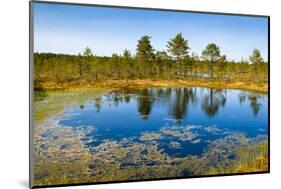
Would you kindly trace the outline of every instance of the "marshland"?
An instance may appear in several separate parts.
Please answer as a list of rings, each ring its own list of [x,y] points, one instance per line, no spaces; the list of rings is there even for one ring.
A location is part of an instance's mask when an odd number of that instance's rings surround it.
[[[259,172],[266,172],[268,168],[268,124],[267,120],[268,114],[267,104],[268,100],[267,94],[249,91],[226,89],[218,89],[195,87],[167,88],[148,88],[107,90],[101,89],[81,89],[49,91],[35,100],[34,129],[34,181],[36,185],[59,184],[131,180],[163,178],[198,176],[217,174],[225,174]]]
[[[267,19],[193,13],[185,13],[91,7],[68,6],[37,3],[35,7],[35,51],[32,58],[35,62],[32,66],[34,92],[33,90],[32,162],[33,182],[35,186],[154,179],[192,177],[223,174],[252,173],[268,172],[268,102],[269,63],[267,59]]]

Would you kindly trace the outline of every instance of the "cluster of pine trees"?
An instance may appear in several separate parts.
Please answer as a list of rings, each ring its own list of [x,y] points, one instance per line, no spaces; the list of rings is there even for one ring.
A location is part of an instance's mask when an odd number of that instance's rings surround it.
[[[125,49],[122,55],[114,54],[110,57],[103,57],[94,55],[89,47],[86,47],[83,52],[77,55],[73,55],[46,53],[34,53],[34,76],[35,82],[95,82],[108,79],[112,80],[119,79],[125,80],[134,79],[194,79],[201,78],[215,80],[231,81],[235,80],[244,81],[248,81],[267,82],[268,70],[267,63],[262,59],[260,51],[255,48],[249,58],[250,62],[245,60],[238,61],[228,61],[226,55],[221,54],[219,46],[213,43],[208,44],[200,56],[194,53],[190,53],[190,47],[187,40],[183,36],[181,32],[167,42],[167,51],[156,51],[151,44],[151,37],[147,36],[142,36],[138,41],[136,49],[136,54],[132,55],[128,49]]]

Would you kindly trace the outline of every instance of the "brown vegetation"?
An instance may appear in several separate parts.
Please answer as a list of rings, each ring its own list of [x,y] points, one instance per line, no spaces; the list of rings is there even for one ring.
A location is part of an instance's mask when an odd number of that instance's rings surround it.
[[[268,83],[260,83],[245,81],[236,81],[228,82],[212,80],[200,79],[195,79],[197,80],[192,79],[164,80],[140,79],[134,80],[109,80],[91,83],[87,82],[68,82],[64,83],[48,82],[38,83],[35,86],[36,89],[47,90],[67,89],[80,88],[86,88],[109,89],[127,89],[136,88],[159,87],[191,87],[195,86],[200,87],[207,87],[221,89],[241,89],[248,90],[265,93],[268,92]]]

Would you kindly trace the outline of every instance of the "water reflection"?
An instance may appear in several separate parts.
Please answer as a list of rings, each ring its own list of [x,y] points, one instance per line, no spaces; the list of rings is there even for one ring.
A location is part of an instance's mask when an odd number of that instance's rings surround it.
[[[99,112],[101,108],[101,104],[102,98],[100,97],[96,98],[94,100],[94,105],[96,109],[96,112]]]
[[[152,107],[153,105],[154,99],[152,95],[152,91],[149,89],[142,89],[141,91],[140,89],[137,99],[137,107],[139,114],[142,119],[146,120],[148,119],[151,112]]]
[[[205,94],[205,95],[202,101],[202,110],[210,117],[212,117],[216,115],[217,114],[220,107],[224,107],[226,102],[226,91],[220,90],[209,89],[209,93]]]
[[[173,116],[174,119],[178,122],[179,122],[184,118],[182,117],[188,114],[189,103],[191,102],[194,103],[196,102],[196,93],[194,89],[190,88],[178,88],[180,89],[175,89],[173,90],[174,94],[174,96],[172,99],[170,106],[170,112]]]
[[[107,94],[104,98],[100,97],[94,99],[94,105],[96,109],[96,112],[100,112],[102,107],[102,103],[106,102],[110,106],[115,105],[117,108],[119,104],[124,102],[129,105],[131,98],[135,99],[137,103],[136,107],[140,117],[144,120],[148,120],[154,105],[155,101],[162,104],[167,105],[169,108],[168,113],[172,116],[175,121],[179,122],[188,115],[190,105],[197,106],[199,101],[201,104],[201,109],[208,117],[212,117],[216,116],[220,109],[224,107],[227,102],[227,90],[213,89],[204,89],[203,94],[199,95],[198,92],[198,88],[164,88],[154,89],[148,88],[146,89],[132,90],[114,91]],[[245,91],[239,91],[238,97],[240,105],[244,103],[248,100],[251,109],[254,116],[257,116],[259,112],[262,105],[259,101],[261,100],[264,95]],[[83,109],[84,105],[80,105],[81,109]],[[200,89],[202,94],[202,89]]]
[[[72,107],[66,110],[66,117],[58,123],[64,126],[72,126],[76,127],[91,126],[96,128],[95,132],[87,134],[90,139],[86,144],[90,149],[106,140],[121,140],[130,138],[131,141],[147,143],[149,141],[158,141],[160,148],[170,155],[184,156],[190,154],[201,154],[209,142],[217,139],[228,133],[243,133],[250,137],[254,137],[260,134],[266,134],[267,130],[267,95],[236,90],[221,90],[215,89],[190,87],[192,88],[151,88],[132,90],[118,90],[110,92],[102,96],[86,102],[77,107]]]
[[[250,103],[249,104],[254,116],[256,117],[258,114],[262,105],[259,101],[263,99],[263,95],[256,93],[248,93],[244,91],[241,91],[238,97],[239,97],[239,101],[241,105],[242,104],[248,99]]]
[[[86,180],[105,178],[116,174],[118,178],[110,177],[111,180],[126,179],[126,180],[135,178],[140,179],[151,178],[156,174],[160,178],[168,177],[210,174],[210,170],[215,170],[214,174],[218,174],[220,170],[232,171],[234,167],[239,167],[238,173],[241,173],[241,158],[245,163],[245,172],[258,170],[247,166],[256,160],[263,158],[257,165],[263,171],[267,171],[267,161],[268,107],[267,95],[263,94],[236,90],[222,90],[206,88],[191,87],[189,88],[152,88],[132,90],[121,90],[95,95],[98,91],[88,91],[86,95],[82,95],[70,105],[65,106],[61,115],[51,117],[39,127],[43,130],[35,136],[36,157],[38,168],[36,172],[36,178],[40,179],[44,177],[49,179],[50,175],[46,176],[45,172],[50,173],[50,166],[53,170],[51,174],[56,178],[61,172],[63,177],[67,174],[78,178],[82,173]],[[42,105],[51,105],[41,101]],[[57,164],[49,164],[57,161]],[[76,171],[72,172],[74,166]],[[262,167],[260,162],[264,162]]]

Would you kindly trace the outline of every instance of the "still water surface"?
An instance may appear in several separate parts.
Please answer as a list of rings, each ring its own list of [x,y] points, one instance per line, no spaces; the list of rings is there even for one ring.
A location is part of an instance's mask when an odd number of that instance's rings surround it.
[[[251,138],[257,137],[259,135],[267,135],[268,129],[268,98],[267,94],[256,93],[237,90],[222,90],[194,87],[192,88],[153,88],[130,90],[112,91],[100,97],[87,101],[79,106],[71,107],[64,110],[66,117],[60,120],[59,124],[63,126],[79,127],[88,126],[95,127],[94,131],[88,134],[84,139],[87,148],[94,153],[94,148],[105,141],[126,141],[143,143],[152,142],[157,142],[160,151],[174,157],[182,157],[192,155],[199,155],[203,153],[209,143],[217,139],[222,138],[230,133],[239,133]]]

